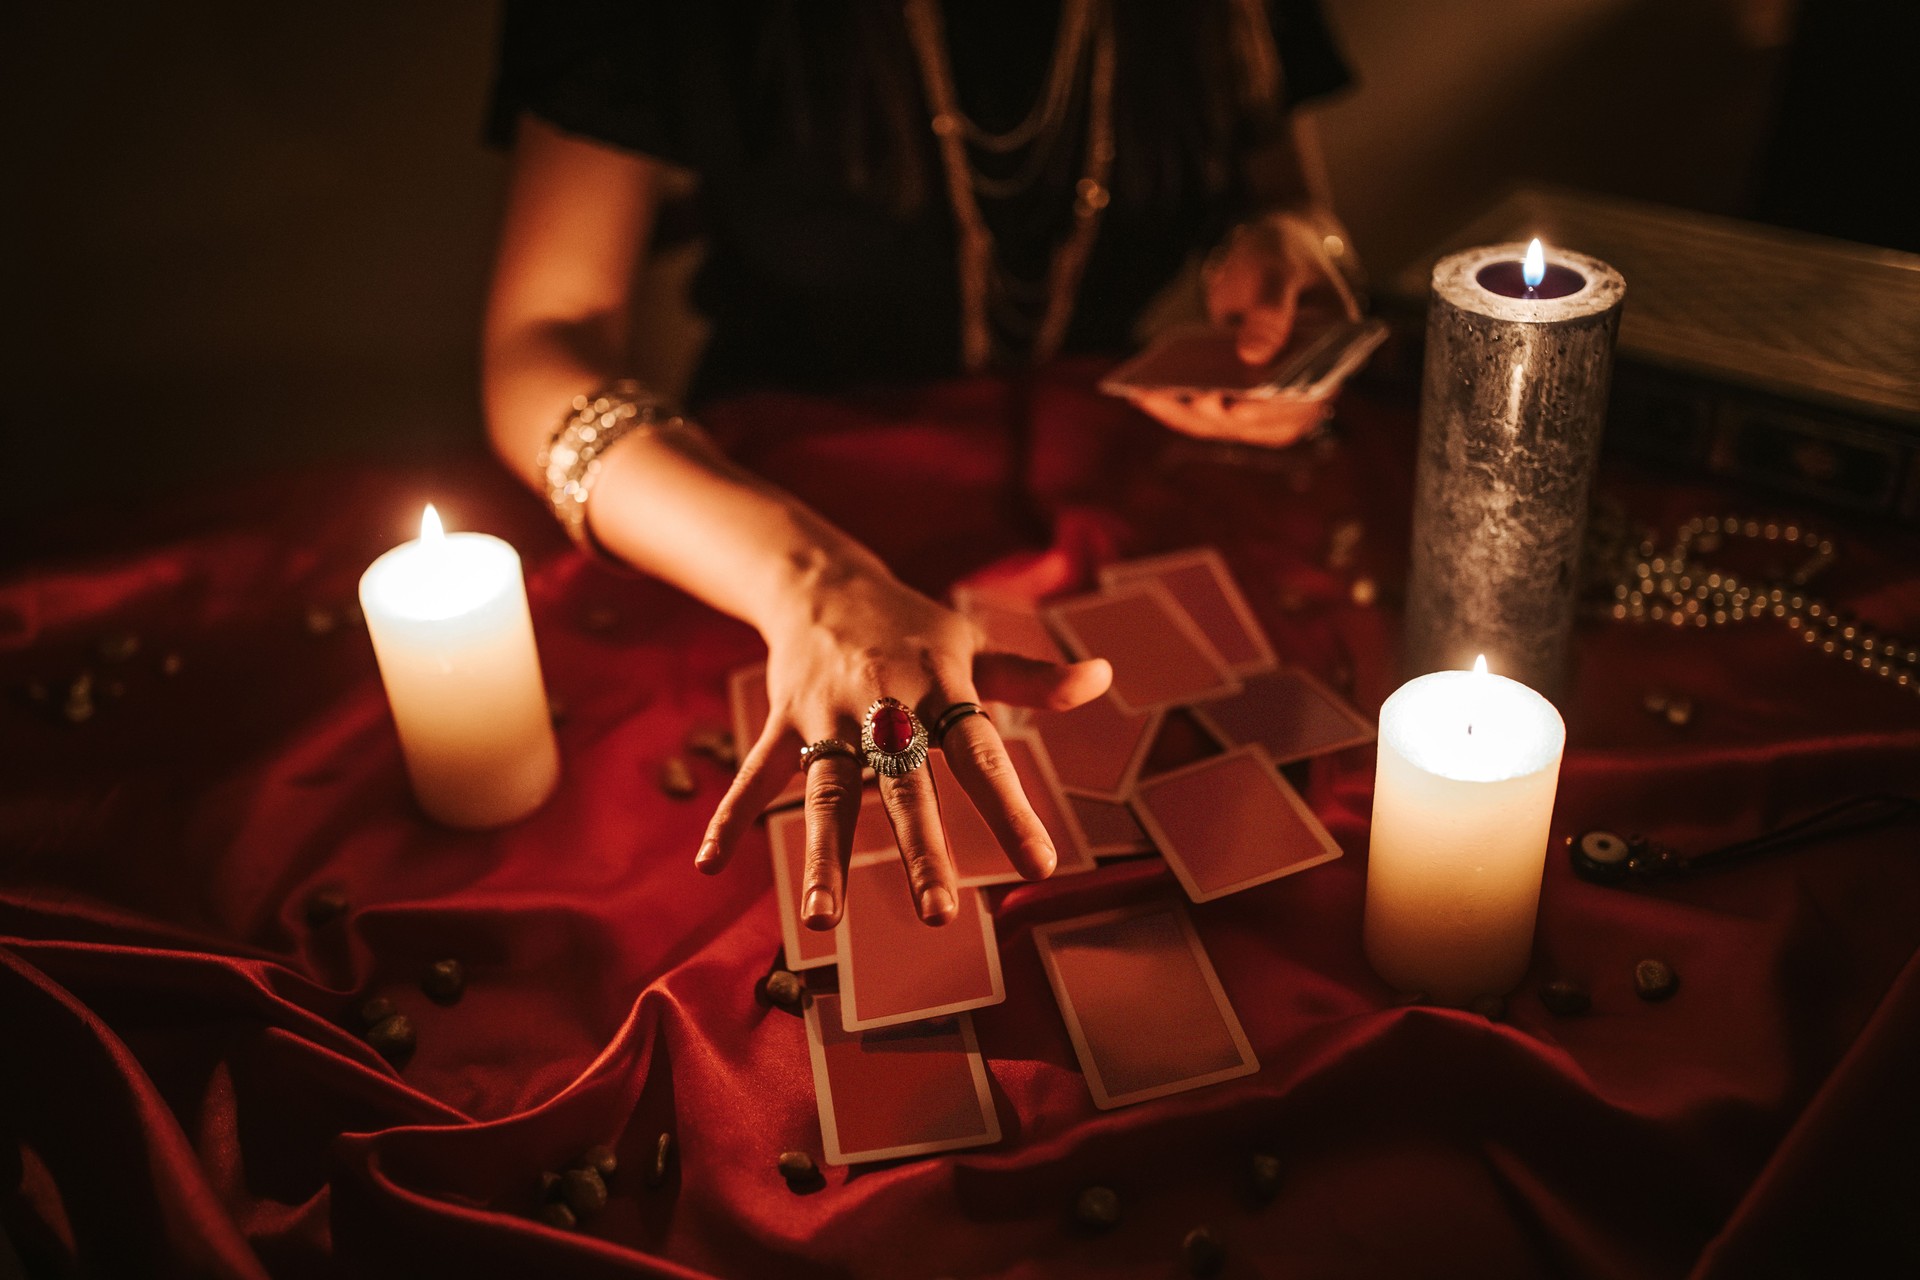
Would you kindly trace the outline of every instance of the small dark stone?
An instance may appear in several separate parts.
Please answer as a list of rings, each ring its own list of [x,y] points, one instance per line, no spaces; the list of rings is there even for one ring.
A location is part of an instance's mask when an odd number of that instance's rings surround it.
[[[552,1203],[560,1200],[562,1179],[559,1173],[549,1170],[540,1172],[538,1183],[538,1202],[543,1203]]]
[[[1225,1263],[1225,1251],[1212,1229],[1202,1224],[1187,1233],[1182,1242],[1182,1254],[1188,1273],[1195,1277],[1210,1277],[1219,1273]]]
[[[1692,700],[1685,698],[1676,698],[1668,703],[1664,711],[1665,717],[1669,723],[1677,727],[1683,727],[1690,723],[1694,710]]]
[[[791,1182],[805,1182],[818,1175],[818,1168],[812,1156],[805,1151],[787,1151],[780,1154],[777,1159],[776,1166],[782,1177]]]
[[[463,964],[457,959],[447,958],[432,962],[422,974],[420,982],[422,991],[434,1002],[443,1005],[451,1005],[457,1003],[463,995],[466,983]]]
[[[303,908],[304,917],[309,926],[317,928],[333,922],[344,916],[350,904],[343,890],[333,886],[322,886],[311,891],[306,897]]]
[[[604,1179],[612,1178],[618,1166],[617,1156],[610,1145],[600,1144],[589,1148],[582,1157],[584,1165],[593,1169]]]
[[[358,1018],[363,1028],[371,1028],[397,1012],[396,1006],[389,998],[382,996],[374,996],[363,1002],[357,1011]]]
[[[335,631],[338,625],[338,620],[333,612],[322,605],[311,604],[306,607],[304,618],[306,630],[313,636],[325,636]]]
[[[555,1201],[542,1204],[537,1214],[539,1221],[553,1228],[570,1231],[575,1229],[578,1224],[576,1216],[566,1204]]]
[[[1557,980],[1543,985],[1538,992],[1540,1000],[1550,1013],[1560,1016],[1577,1016],[1588,1012],[1591,1006],[1590,996],[1586,989],[1577,983],[1564,980]]]
[[[677,799],[690,798],[697,790],[696,782],[686,761],[678,756],[670,756],[661,764],[659,780],[662,791],[670,797]]]
[[[1668,964],[1658,959],[1644,959],[1636,964],[1634,971],[1634,981],[1637,994],[1645,1001],[1662,1001],[1673,995],[1678,985],[1678,976]]]
[[[1095,1185],[1087,1187],[1080,1192],[1075,1202],[1074,1213],[1075,1220],[1081,1227],[1098,1232],[1110,1230],[1118,1223],[1120,1215],[1120,1204],[1117,1194],[1110,1187]]]
[[[1271,1201],[1281,1189],[1282,1167],[1279,1158],[1269,1153],[1255,1153],[1249,1160],[1250,1184],[1256,1198],[1262,1202]]]
[[[1500,1021],[1505,1017],[1506,1005],[1504,998],[1498,995],[1488,994],[1476,997],[1471,1003],[1469,1007],[1472,1012],[1490,1021]]]
[[[111,663],[124,662],[138,653],[141,645],[140,637],[135,633],[129,632],[113,633],[103,638],[96,644],[96,652],[103,661]]]
[[[654,1156],[646,1181],[649,1187],[658,1187],[665,1183],[670,1172],[674,1146],[673,1135],[669,1132],[663,1132],[658,1135],[655,1145]]]
[[[588,1167],[567,1170],[562,1175],[561,1195],[566,1203],[579,1218],[590,1217],[604,1208],[607,1202],[607,1188],[599,1172],[595,1169]]]
[[[389,1062],[399,1066],[412,1052],[416,1044],[416,1033],[410,1019],[403,1013],[394,1013],[369,1028],[365,1034],[366,1042]]]
[[[170,677],[177,676],[184,667],[184,660],[178,652],[169,652],[160,659],[160,669],[163,675]]]
[[[724,729],[711,727],[699,727],[690,732],[686,741],[686,747],[689,751],[706,757],[722,768],[731,771],[737,770],[739,761],[737,750],[732,733]]]
[[[776,970],[765,979],[764,990],[769,1002],[784,1009],[794,1009],[800,1006],[804,993],[802,982],[798,976],[786,970]]]

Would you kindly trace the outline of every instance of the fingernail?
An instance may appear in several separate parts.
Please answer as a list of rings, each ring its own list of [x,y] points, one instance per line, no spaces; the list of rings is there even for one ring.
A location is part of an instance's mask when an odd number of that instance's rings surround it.
[[[941,886],[933,886],[922,892],[919,903],[921,916],[928,924],[945,924],[957,910],[957,905],[951,892]]]
[[[703,842],[697,853],[694,861],[697,869],[704,873],[711,874],[718,870],[717,863],[719,849],[717,841],[709,839]]]
[[[809,926],[818,922],[831,922],[835,909],[834,897],[831,891],[823,887],[816,887],[808,892],[803,907],[803,913]]]
[[[1041,849],[1038,856],[1035,860],[1039,870],[1039,874],[1036,878],[1044,879],[1051,876],[1057,868],[1058,862],[1058,856],[1056,850],[1049,846]]]

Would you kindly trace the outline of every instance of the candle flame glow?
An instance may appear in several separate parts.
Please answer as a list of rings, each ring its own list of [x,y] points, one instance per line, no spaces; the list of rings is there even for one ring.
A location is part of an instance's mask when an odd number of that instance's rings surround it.
[[[445,536],[444,527],[435,507],[430,503],[425,506],[422,517],[420,538],[423,543],[432,544],[444,543]]]
[[[1477,656],[1472,669],[1474,674],[1478,676],[1484,676],[1488,674],[1488,669],[1484,653]]]
[[[1523,260],[1523,280],[1528,288],[1538,287],[1543,281],[1545,276],[1545,265],[1544,252],[1541,240],[1536,237],[1529,244]]]

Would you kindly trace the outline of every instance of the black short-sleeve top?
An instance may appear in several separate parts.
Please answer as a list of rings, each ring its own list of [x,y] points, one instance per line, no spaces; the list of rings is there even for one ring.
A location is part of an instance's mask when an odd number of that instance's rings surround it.
[[[507,147],[524,112],[565,132],[674,163],[698,175],[697,220],[708,246],[693,298],[714,329],[694,387],[697,395],[753,385],[822,389],[946,376],[960,367],[960,310],[955,223],[920,78],[896,0],[507,0],[488,124],[489,141]],[[1194,252],[1206,249],[1244,208],[1234,167],[1205,155],[1206,78],[1222,74],[1196,14],[1220,17],[1234,0],[1112,0],[1117,63],[1112,194],[1079,289],[1066,350],[1123,352],[1136,314]],[[1060,16],[1059,0],[946,0],[941,6],[954,85],[964,111],[986,129],[1007,130],[1025,118],[1046,78]],[[1008,279],[1038,282],[1068,225],[1084,147],[1077,105],[1035,179],[1013,196],[980,201]],[[1286,107],[1342,88],[1349,77],[1314,0],[1268,0]]]

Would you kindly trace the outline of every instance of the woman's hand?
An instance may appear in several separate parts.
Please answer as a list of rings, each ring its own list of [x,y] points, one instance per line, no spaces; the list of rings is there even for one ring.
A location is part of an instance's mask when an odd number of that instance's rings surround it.
[[[1207,309],[1211,322],[1235,336],[1237,354],[1247,366],[1269,364],[1299,331],[1313,332],[1342,320],[1357,321],[1362,313],[1351,278],[1353,255],[1337,222],[1324,209],[1311,212],[1278,212],[1239,226],[1210,257],[1203,274]],[[1195,395],[1147,391],[1132,395],[1134,404],[1174,429],[1195,437],[1283,447],[1312,434],[1331,413],[1331,399],[1246,395],[1225,391]]]
[[[790,780],[804,745],[833,738],[858,747],[863,718],[875,699],[888,695],[912,707],[930,734],[942,713],[955,703],[988,701],[1050,709],[1069,709],[1105,692],[1112,668],[1102,659],[1064,665],[982,650],[982,636],[968,620],[884,576],[856,571],[820,576],[826,580],[796,596],[767,631],[769,719],[710,823],[695,865],[709,875],[723,870],[741,836]],[[1053,840],[1031,808],[996,729],[985,715],[968,715],[952,725],[937,746],[1014,866],[1027,879],[1046,878],[1058,863]],[[802,919],[814,930],[834,927],[844,908],[844,884],[862,792],[862,760],[840,754],[816,757],[805,781],[806,868],[801,895]],[[928,924],[945,924],[957,911],[956,877],[943,833],[931,772],[924,766],[897,778],[879,777],[879,791],[905,865],[917,913]]]

